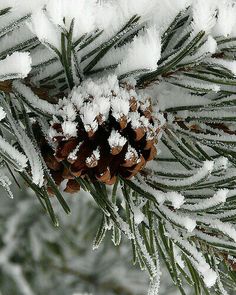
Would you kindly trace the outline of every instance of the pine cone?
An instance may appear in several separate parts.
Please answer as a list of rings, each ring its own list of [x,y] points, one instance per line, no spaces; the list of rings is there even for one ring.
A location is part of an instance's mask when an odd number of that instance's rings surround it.
[[[41,145],[42,153],[46,163],[57,185],[60,185],[64,180],[68,180],[64,191],[71,192],[79,191],[79,187],[75,177],[82,177],[87,176],[92,181],[100,181],[106,184],[114,184],[118,175],[124,178],[129,179],[137,174],[145,166],[146,162],[152,160],[155,156],[157,151],[155,146],[157,142],[157,137],[159,130],[159,121],[154,117],[150,98],[141,99],[130,85],[125,84],[121,87],[115,77],[110,77],[104,82],[101,80],[95,82],[91,80],[86,81],[80,86],[74,89],[68,98],[61,100],[58,105],[58,112],[59,116],[52,121],[49,133],[49,137],[54,145],[56,146],[54,151],[47,143],[47,147]]]

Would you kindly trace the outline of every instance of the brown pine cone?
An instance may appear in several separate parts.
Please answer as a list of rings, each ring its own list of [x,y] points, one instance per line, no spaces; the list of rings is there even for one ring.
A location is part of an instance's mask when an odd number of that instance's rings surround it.
[[[91,80],[86,81],[80,86],[74,89],[69,97],[60,101],[58,105],[58,117],[53,119],[49,133],[49,137],[54,145],[56,145],[54,152],[50,145],[41,145],[42,154],[49,169],[57,185],[65,185],[64,190],[68,192],[75,192],[79,190],[79,187],[75,177],[89,177],[91,181],[100,181],[106,184],[114,184],[118,175],[124,178],[128,179],[136,175],[145,165],[147,161],[151,161],[155,156],[157,151],[155,146],[157,142],[157,137],[159,130],[159,121],[154,117],[150,98],[144,99],[140,98],[133,87],[125,85],[120,87],[115,77],[109,77],[107,81],[103,82],[102,80],[95,82]]]

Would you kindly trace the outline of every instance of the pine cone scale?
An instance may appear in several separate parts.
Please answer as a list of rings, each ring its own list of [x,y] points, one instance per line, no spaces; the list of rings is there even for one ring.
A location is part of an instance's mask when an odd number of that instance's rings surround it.
[[[54,153],[55,156],[49,161],[44,157],[48,167],[52,170],[56,170],[61,173],[61,177],[57,179],[57,184],[64,179],[68,181],[65,191],[72,193],[80,188],[73,182],[73,178],[87,176],[93,181],[99,181],[109,185],[115,183],[118,175],[130,179],[142,170],[146,163],[154,158],[157,151],[155,147],[158,125],[153,112],[150,98],[144,99],[135,94],[134,88],[131,86],[120,87],[117,80],[116,90],[110,89],[106,86],[103,94],[97,97],[96,94],[89,93],[92,84],[97,85],[95,81],[89,80],[88,84],[82,85],[75,89],[69,97],[62,100],[59,105],[59,114],[63,120],[58,120],[51,123],[50,135],[52,134],[51,140],[56,146]],[[77,116],[72,116],[67,110],[74,110]],[[84,101],[79,103],[80,107],[75,102],[79,99]],[[62,160],[66,167],[58,165]],[[84,97],[82,98],[81,93],[84,93]]]

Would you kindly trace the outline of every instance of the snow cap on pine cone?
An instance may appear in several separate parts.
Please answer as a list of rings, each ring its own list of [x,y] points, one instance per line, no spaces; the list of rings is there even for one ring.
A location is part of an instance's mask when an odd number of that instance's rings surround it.
[[[87,176],[93,181],[97,180],[107,184],[114,184],[118,175],[124,178],[130,178],[134,176],[143,169],[147,161],[153,160],[157,151],[156,147],[157,141],[160,132],[160,115],[152,104],[150,97],[139,96],[135,90],[134,86],[127,82],[120,85],[116,76],[111,76],[98,80],[86,80],[79,86],[74,88],[68,97],[61,99],[57,106],[59,115],[52,120],[49,132],[49,138],[54,149],[43,146],[42,151],[46,162],[57,185],[64,183],[66,192],[75,192],[79,190],[79,186],[74,177],[82,177]]]

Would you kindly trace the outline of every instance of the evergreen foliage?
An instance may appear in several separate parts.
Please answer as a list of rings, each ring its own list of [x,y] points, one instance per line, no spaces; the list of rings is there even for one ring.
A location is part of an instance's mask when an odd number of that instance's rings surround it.
[[[23,1],[19,8],[14,1],[0,2],[0,75],[1,107],[0,112],[1,124],[0,151],[2,167],[7,168],[12,179],[17,172],[32,190],[57,227],[59,222],[47,190],[49,184],[56,198],[66,213],[71,211],[62,192],[51,175],[38,146],[33,127],[36,121],[47,139],[50,122],[56,118],[62,100],[66,101],[76,87],[89,79],[108,79],[112,75],[116,75],[121,87],[124,83],[134,85],[137,93],[151,98],[154,110],[159,117],[160,131],[157,146],[158,154],[135,178],[127,179],[120,176],[112,187],[85,177],[75,177],[82,189],[90,193],[100,210],[102,217],[94,242],[94,249],[100,245],[108,231],[112,231],[115,246],[120,244],[122,235],[127,235],[133,250],[133,262],[149,273],[151,282],[148,295],[158,294],[160,282],[160,260],[164,261],[174,283],[182,294],[186,294],[184,287],[187,282],[196,294],[225,294],[236,289],[235,268],[236,251],[235,202],[236,198],[235,181],[236,174],[235,87],[236,66],[235,61],[236,40],[235,1],[169,1],[142,1],[138,4],[134,1],[80,1],[51,1],[47,4],[42,1],[28,6]],[[1,174],[0,183],[11,196],[9,188],[10,179]]]

